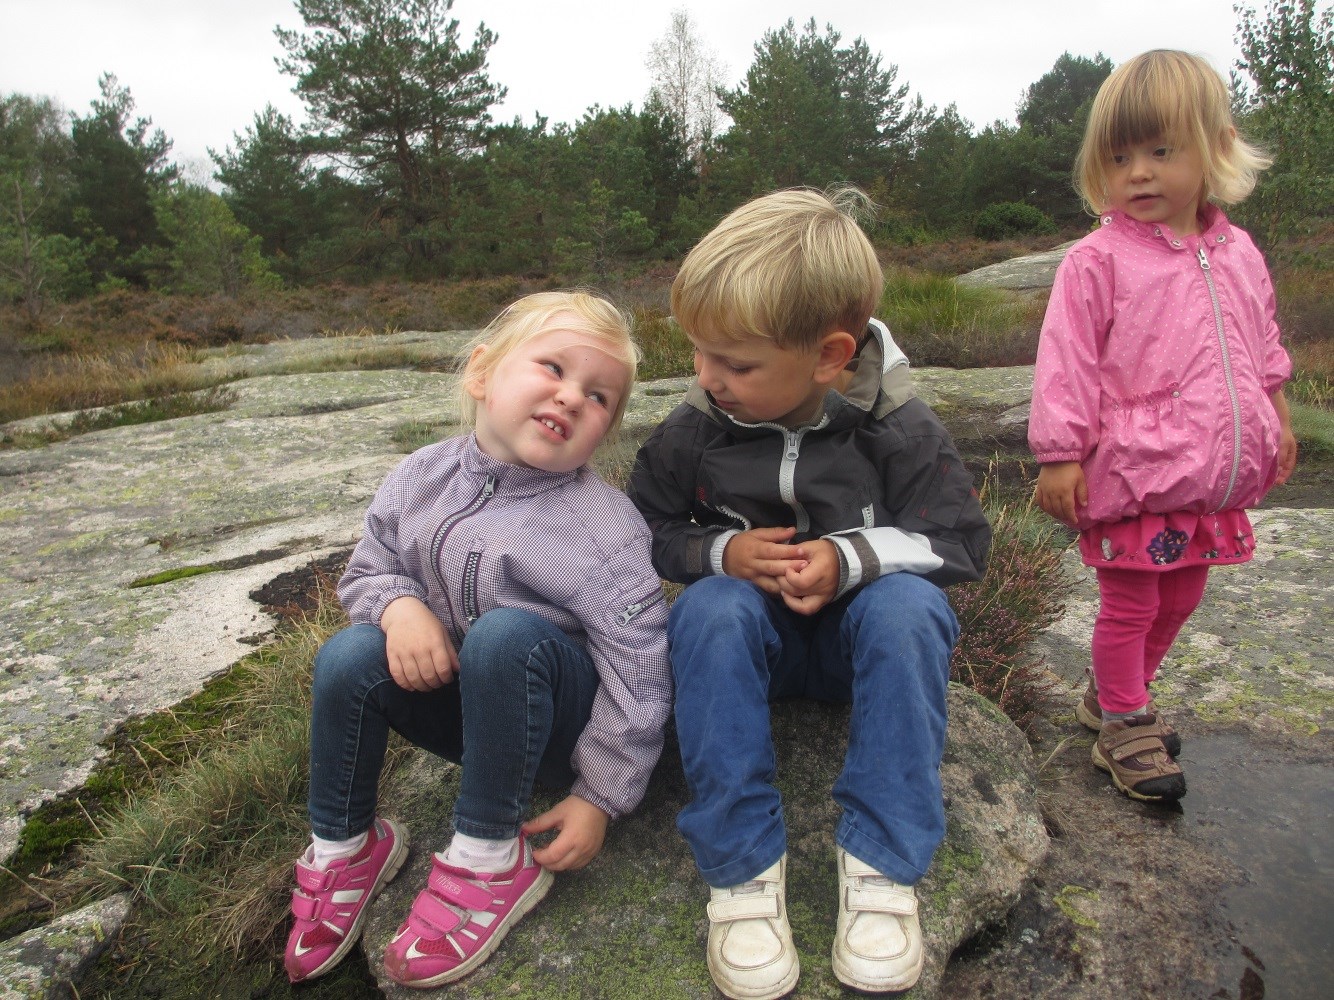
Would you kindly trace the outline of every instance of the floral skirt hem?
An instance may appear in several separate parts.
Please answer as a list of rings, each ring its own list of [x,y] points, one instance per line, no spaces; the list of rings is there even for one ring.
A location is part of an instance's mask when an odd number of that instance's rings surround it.
[[[1175,512],[1164,514],[1143,514],[1115,522],[1097,523],[1079,534],[1079,547],[1084,564],[1093,567],[1111,567],[1159,572],[1191,565],[1216,565],[1242,563],[1250,560],[1255,547],[1253,531],[1245,510],[1233,509],[1210,514]]]

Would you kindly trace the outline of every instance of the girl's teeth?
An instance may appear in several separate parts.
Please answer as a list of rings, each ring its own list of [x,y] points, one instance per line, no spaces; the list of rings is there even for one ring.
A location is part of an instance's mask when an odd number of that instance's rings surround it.
[[[548,419],[549,420],[543,420],[544,425],[563,436],[563,431],[555,422]]]

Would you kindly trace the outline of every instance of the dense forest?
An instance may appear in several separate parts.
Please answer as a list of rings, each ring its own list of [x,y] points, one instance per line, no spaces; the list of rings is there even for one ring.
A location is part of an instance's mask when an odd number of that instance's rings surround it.
[[[130,91],[112,74],[100,79],[101,95],[85,113],[69,112],[43,97],[14,93],[0,98],[0,294],[30,328],[40,328],[49,305],[119,288],[216,295],[337,281],[428,280],[508,275],[595,279],[649,262],[675,259],[724,212],[760,191],[791,185],[857,184],[881,206],[872,234],[881,242],[912,245],[967,235],[989,239],[1080,228],[1082,211],[1068,179],[1090,100],[1113,65],[1105,56],[1064,54],[1023,94],[1015,125],[1001,120],[978,128],[950,107],[926,106],[883,55],[828,25],[786,23],[765,32],[743,77],[730,87],[686,14],[678,12],[645,57],[655,84],[641,107],[592,108],[576,123],[496,123],[489,113],[505,90],[488,72],[488,52],[497,39],[484,27],[465,40],[451,14],[454,0],[295,0],[305,29],[276,31],[281,66],[307,107],[301,127],[269,105],[225,149],[212,151],[213,182],[186,180],[171,159],[172,140],[139,114]],[[1324,242],[1334,201],[1334,26],[1314,0],[1272,0],[1262,12],[1239,6],[1236,32],[1243,58],[1232,71],[1236,110],[1249,136],[1270,150],[1276,162],[1238,216],[1267,246]]]

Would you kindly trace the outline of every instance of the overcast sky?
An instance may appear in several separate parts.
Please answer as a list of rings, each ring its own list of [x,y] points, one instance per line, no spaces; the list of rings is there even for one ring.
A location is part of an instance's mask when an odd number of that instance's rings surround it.
[[[1181,48],[1204,55],[1225,75],[1235,59],[1233,0],[1168,0],[1139,4],[1123,0],[805,0],[666,0],[660,3],[629,0],[457,0],[453,10],[467,46],[480,19],[499,36],[488,61],[492,80],[509,88],[506,102],[492,111],[496,121],[532,120],[538,111],[554,122],[576,122],[590,105],[640,107],[651,82],[644,63],[652,43],[667,32],[673,10],[687,9],[698,34],[724,66],[729,86],[738,83],[753,60],[755,42],[791,17],[800,26],[818,10],[818,25],[831,24],[848,43],[860,35],[930,105],[957,104],[961,115],[979,127],[997,119],[1011,120],[1024,89],[1048,70],[1063,51],[1089,57],[1101,51],[1116,64],[1150,47]],[[274,61],[282,52],[273,27],[302,27],[293,0],[0,0],[0,92],[48,96],[80,115],[98,95],[97,77],[110,70],[132,91],[138,115],[150,117],[174,142],[173,159],[208,175],[207,149],[230,146],[268,102],[300,121],[303,107]]]

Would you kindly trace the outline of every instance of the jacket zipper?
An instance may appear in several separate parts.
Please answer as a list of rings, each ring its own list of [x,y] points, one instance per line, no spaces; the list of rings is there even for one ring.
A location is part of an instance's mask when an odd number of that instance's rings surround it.
[[[665,596],[660,586],[656,592],[641,600],[625,607],[618,615],[621,625],[627,626],[641,613],[646,609],[664,600]]]
[[[825,419],[816,427],[807,427],[796,430],[782,428],[785,440],[784,453],[780,463],[778,481],[780,497],[794,511],[798,535],[803,535],[810,530],[810,518],[802,503],[797,500],[795,490],[795,468],[799,457],[802,438],[807,431],[824,426]]]
[[[477,495],[467,506],[444,520],[437,529],[433,537],[430,552],[432,569],[441,591],[449,617],[446,624],[456,649],[461,645],[463,638],[455,627],[455,617],[449,595],[449,588],[441,570],[441,554],[448,534],[459,522],[481,509],[495,492],[495,477],[489,475],[485,483]],[[466,582],[461,585],[461,597],[466,607],[468,601]],[[475,585],[475,573],[472,579]],[[472,602],[475,605],[475,595]]]
[[[1235,488],[1241,457],[1241,418],[1239,398],[1235,384],[1220,304],[1211,271],[1211,265],[1202,245],[1197,250],[1199,264],[1207,284],[1214,315],[1216,337],[1218,341],[1233,419],[1233,447],[1231,468],[1227,486],[1223,498],[1214,510],[1225,510]]]

